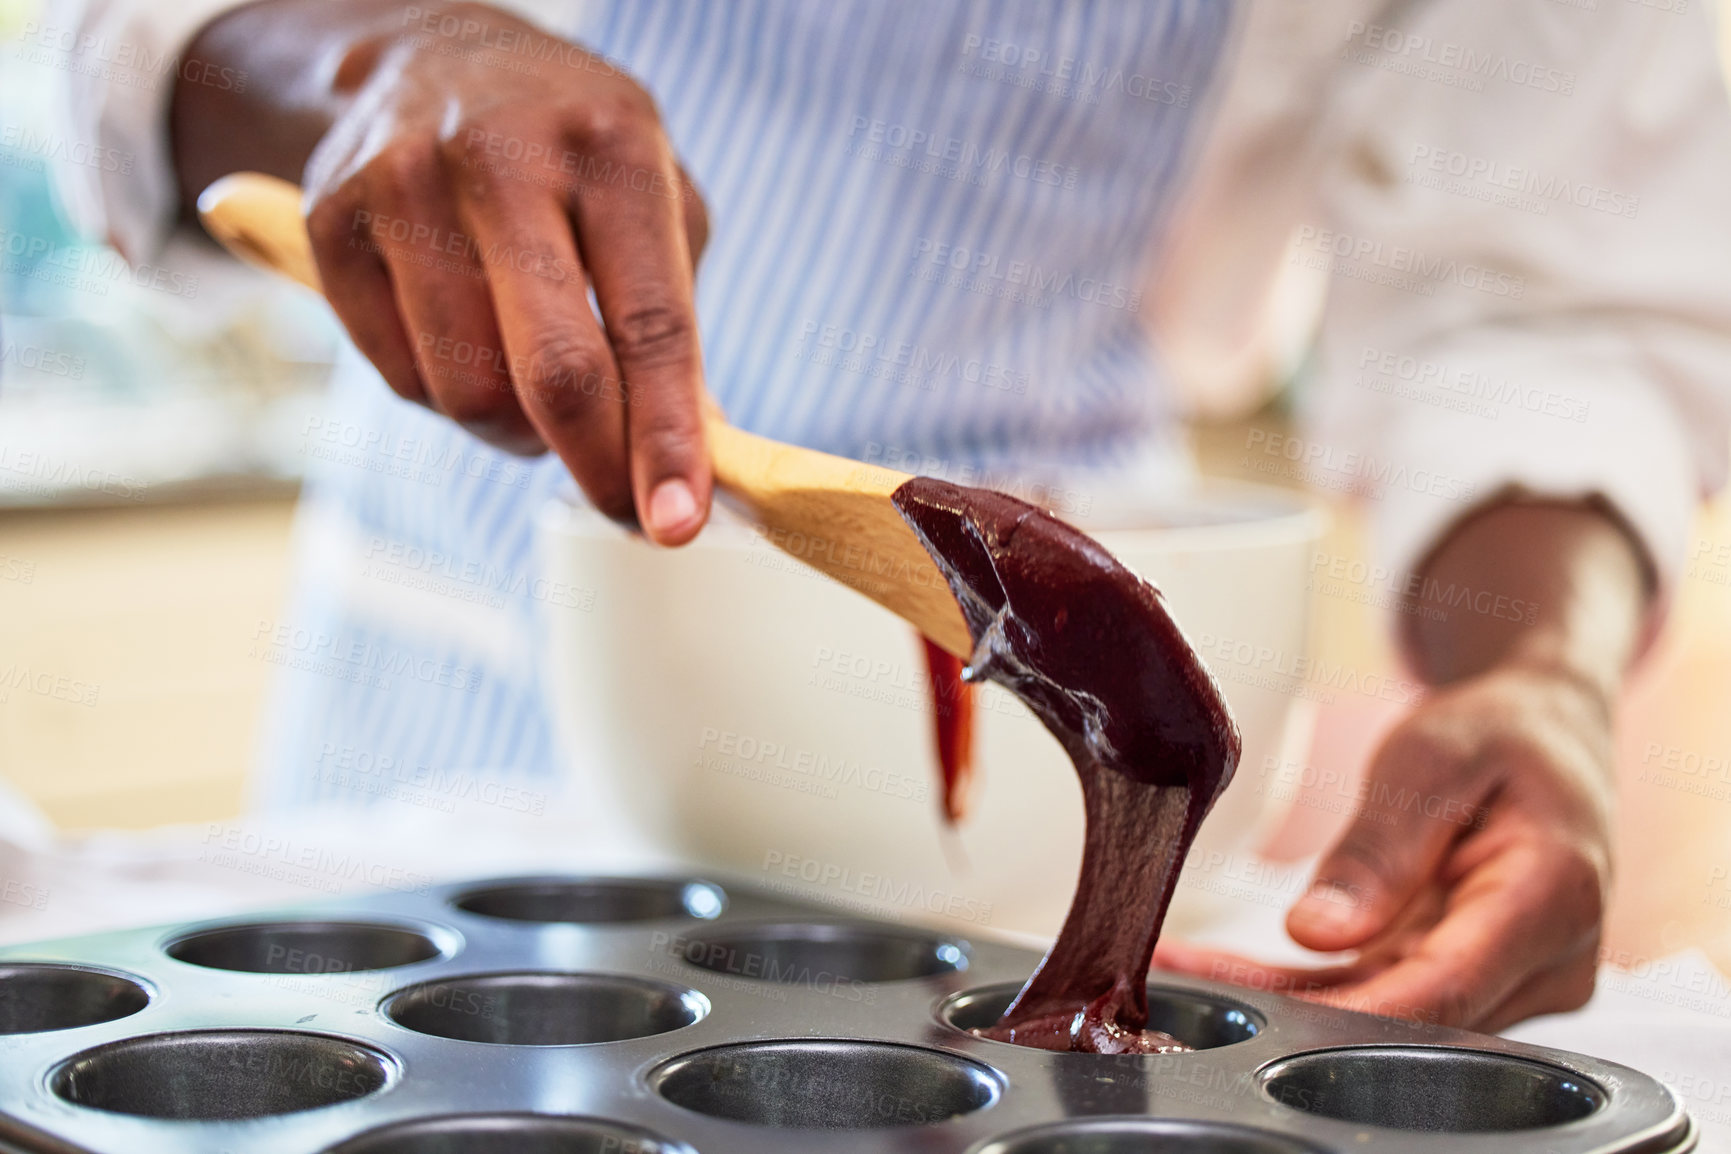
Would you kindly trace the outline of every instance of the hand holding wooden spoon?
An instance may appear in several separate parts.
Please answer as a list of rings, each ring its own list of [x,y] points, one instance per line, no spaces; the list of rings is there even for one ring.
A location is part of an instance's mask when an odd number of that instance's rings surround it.
[[[715,478],[725,497],[765,528],[765,538],[792,555],[896,612],[949,652],[965,658],[973,651],[969,631],[951,592],[930,556],[889,498],[909,475],[778,442],[733,429],[713,404],[707,404],[703,420]],[[199,199],[200,215],[208,230],[236,255],[322,292],[301,212],[301,191],[292,184],[260,174],[241,173],[214,182]]]

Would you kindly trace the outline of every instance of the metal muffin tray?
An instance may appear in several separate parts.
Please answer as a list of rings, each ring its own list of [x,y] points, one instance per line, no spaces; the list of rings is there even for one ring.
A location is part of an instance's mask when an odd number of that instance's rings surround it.
[[[1612,1063],[1459,1031],[1417,1026],[1198,981],[1160,978],[1149,985],[1151,1023],[1199,1048],[1189,1054],[1124,1057],[1048,1053],[975,1038],[965,1028],[992,1022],[1039,958],[1025,949],[855,918],[745,887],[682,879],[544,877],[496,880],[326,902],[242,919],[76,938],[0,949],[0,1151],[192,1154],[772,1154],[776,1151],[945,1154],[1324,1154],[1331,1151],[1659,1152],[1692,1150],[1695,1131],[1675,1096],[1656,1080]]]

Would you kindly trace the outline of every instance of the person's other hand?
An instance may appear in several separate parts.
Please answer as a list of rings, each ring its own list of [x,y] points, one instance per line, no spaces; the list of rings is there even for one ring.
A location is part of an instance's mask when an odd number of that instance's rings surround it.
[[[1609,703],[1591,682],[1550,669],[1518,666],[1498,668],[1435,691],[1387,738],[1372,761],[1359,810],[1347,831],[1320,863],[1315,884],[1288,914],[1287,930],[1297,943],[1318,951],[1359,951],[1351,963],[1319,968],[1273,967],[1248,959],[1179,943],[1161,943],[1154,960],[1161,967],[1389,1016],[1495,1032],[1531,1015],[1579,1008],[1594,989],[1602,911],[1609,882],[1612,747]]]

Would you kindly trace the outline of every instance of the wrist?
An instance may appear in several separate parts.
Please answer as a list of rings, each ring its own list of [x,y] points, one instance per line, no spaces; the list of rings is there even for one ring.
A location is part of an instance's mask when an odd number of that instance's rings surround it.
[[[1406,642],[1419,671],[1433,684],[1445,685],[1501,669],[1523,669],[1579,683],[1609,700],[1618,692],[1648,611],[1650,592],[1639,547],[1620,524],[1590,503],[1537,503],[1513,500],[1487,506],[1458,525],[1421,565],[1422,588],[1434,590],[1445,611],[1407,621]],[[1476,611],[1482,602],[1494,605],[1507,601],[1528,607],[1521,616]]]
[[[393,43],[401,39],[406,16],[412,9],[392,0],[265,0],[228,11],[203,27],[186,49],[187,56],[248,75],[245,90],[220,90],[178,79],[170,106],[170,141],[183,204],[191,216],[198,194],[214,180],[235,171],[259,171],[291,181],[300,180],[306,160]]]

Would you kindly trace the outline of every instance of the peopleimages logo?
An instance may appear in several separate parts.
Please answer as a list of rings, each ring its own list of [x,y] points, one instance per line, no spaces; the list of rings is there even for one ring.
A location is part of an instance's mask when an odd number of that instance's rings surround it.
[[[1583,424],[1590,414],[1590,401],[1554,390],[1527,386],[1475,370],[1365,345],[1361,351],[1357,367],[1362,373],[1431,391],[1442,397],[1459,397],[1467,406],[1482,402],[1492,419],[1506,408]],[[1360,378],[1361,387],[1371,387]]]
[[[0,366],[11,364],[30,371],[77,380],[83,379],[86,367],[86,358],[65,352],[32,345],[22,345],[0,337]]]
[[[924,776],[885,770],[839,754],[835,756],[712,726],[703,726],[697,746],[699,767],[725,771],[749,767],[786,774],[835,787],[848,786],[867,792],[916,801],[927,799],[929,786]],[[735,771],[735,776],[748,776]]]
[[[1403,705],[1417,704],[1427,694],[1427,685],[1408,679],[1365,670],[1324,658],[1298,654],[1245,640],[1203,632],[1195,636],[1195,647],[1207,662],[1212,673],[1223,680],[1252,684],[1267,683],[1268,688],[1281,689],[1283,681],[1292,687],[1356,693]]]
[[[402,649],[365,637],[315,631],[293,624],[259,618],[250,647],[250,655],[276,665],[319,673],[381,689],[389,689],[391,676],[473,693],[478,692],[482,673],[477,669],[431,658],[411,649]]]
[[[1089,104],[1099,104],[1101,96],[1120,92],[1142,101],[1181,108],[1189,107],[1192,96],[1191,85],[1142,73],[1120,66],[1103,64],[1062,54],[1050,49],[969,33],[964,37],[961,54],[965,62],[963,70],[984,78],[1010,82],[1017,87],[1040,89],[1050,94],[1067,97]]]
[[[1476,487],[1473,482],[1431,469],[1416,468],[1353,450],[1345,450],[1320,442],[1254,428],[1247,433],[1246,455],[1241,464],[1256,470],[1294,476],[1321,488],[1343,490],[1373,499],[1381,499],[1388,490],[1405,490],[1449,500],[1466,500],[1474,496]],[[1282,471],[1282,463],[1292,467]]]
[[[1355,61],[1482,91],[1485,81],[1496,81],[1562,96],[1572,96],[1575,90],[1576,74],[1500,52],[1481,50],[1459,42],[1417,33],[1386,25],[1351,20],[1347,29],[1347,57]]]
[[[1524,298],[1525,278],[1469,262],[1371,238],[1310,225],[1301,225],[1293,241],[1297,256],[1308,266],[1350,279],[1356,279],[1431,296],[1436,284],[1452,284],[1465,289],[1514,300]]]
[[[267,869],[237,867],[236,862],[249,861],[265,863],[283,872],[275,875],[291,881],[294,876],[317,877],[319,888],[334,891],[345,884],[360,885],[406,893],[427,893],[432,883],[432,876],[373,858],[347,848],[335,850],[325,846],[231,824],[209,822],[204,840],[204,860],[214,860],[212,853],[232,855],[224,864],[256,873],[268,873]]]
[[[154,51],[147,45],[101,35],[74,27],[45,25],[26,20],[17,37],[26,46],[26,58],[37,64],[56,64],[68,71],[94,76],[114,84],[155,91],[162,78],[171,76],[186,82],[239,94],[247,90],[248,74],[243,70],[233,69],[163,51]],[[51,54],[60,54],[59,62]]]
[[[133,154],[113,148],[70,139],[19,124],[0,124],[0,148],[35,157],[48,162],[91,168],[105,172],[130,175],[135,167]]]
[[[916,243],[914,260],[917,277],[920,269],[942,274],[940,281],[976,292],[1044,307],[1058,296],[1115,310],[1134,312],[1140,307],[1143,293],[1128,286],[1069,271],[1046,268],[1024,259],[1003,259],[997,254],[921,237]]]
[[[141,262],[133,265],[114,251],[77,244],[59,244],[50,239],[0,228],[0,265],[5,271],[57,284],[70,289],[105,295],[112,284],[124,283],[189,299],[198,296],[199,281],[196,276]]]
[[[1008,175],[1042,184],[1069,189],[1077,188],[1080,173],[1077,167],[1051,159],[990,147],[905,124],[855,115],[849,133],[852,153],[877,158],[882,149],[909,156],[920,156],[941,167],[944,175],[967,177],[976,182],[988,176]]]
[[[1638,197],[1587,182],[1573,181],[1524,166],[1514,165],[1452,149],[1421,144],[1413,146],[1408,163],[1416,175],[1425,173],[1531,197],[1540,202],[1563,203],[1611,215],[1632,218],[1637,215],[1640,202]]]
[[[650,938],[651,954],[666,954],[713,973],[748,979],[768,990],[778,986],[802,986],[815,992],[847,1001],[869,1005],[876,1001],[876,992],[865,982],[823,967],[801,957],[785,957],[777,952],[721,940],[714,940],[667,931],[655,931]]]
[[[977,357],[966,357],[905,340],[806,318],[800,328],[794,358],[814,364],[915,385],[924,391],[935,391],[939,383],[977,385],[1001,392],[1023,395],[1029,391],[1030,375],[1002,364]]]
[[[870,900],[884,906],[905,909],[922,909],[931,913],[983,924],[992,917],[993,904],[949,891],[927,887],[917,882],[892,878],[881,873],[769,849],[761,867],[765,874],[798,880],[821,889],[831,889]]]
[[[1492,618],[1531,625],[1537,620],[1538,602],[1515,597],[1488,588],[1438,579],[1412,570],[1395,570],[1354,557],[1320,550],[1313,553],[1306,586],[1319,593],[1406,612],[1418,608],[1468,611]],[[1414,614],[1434,620],[1447,620],[1447,612]],[[1360,592],[1387,596],[1362,596]]]

